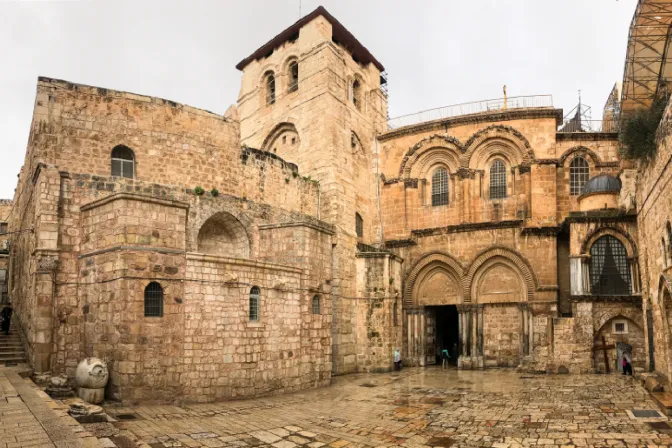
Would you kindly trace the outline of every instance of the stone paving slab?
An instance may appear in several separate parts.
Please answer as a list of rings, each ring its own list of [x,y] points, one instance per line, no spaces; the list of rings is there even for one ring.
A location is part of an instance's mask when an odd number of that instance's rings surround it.
[[[633,417],[632,410],[658,410],[657,406],[638,381],[620,375],[592,375],[572,376],[521,375],[511,370],[494,370],[471,372],[427,368],[423,369],[406,369],[399,374],[353,375],[335,378],[331,387],[294,394],[239,401],[205,404],[140,406],[124,407],[107,405],[106,410],[112,416],[126,415],[129,419],[113,423],[116,430],[132,433],[142,447],[205,447],[220,448],[271,447],[275,448],[440,447],[661,447],[672,446],[672,427],[664,416],[653,423]]]
[[[30,447],[69,448],[100,448],[101,446],[96,437],[86,431],[62,409],[56,405],[28,379],[23,378],[13,369],[0,369],[0,448]]]

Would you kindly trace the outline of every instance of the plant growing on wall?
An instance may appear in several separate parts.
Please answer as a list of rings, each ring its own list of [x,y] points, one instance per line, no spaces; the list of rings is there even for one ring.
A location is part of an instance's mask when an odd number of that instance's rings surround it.
[[[219,191],[215,188],[213,188],[210,192],[213,197],[217,197],[219,195]]]
[[[199,196],[203,195],[205,191],[201,186],[196,186],[194,189],[194,193]]]
[[[655,99],[650,108],[638,110],[635,114],[626,118],[622,124],[620,136],[622,147],[623,156],[628,159],[639,160],[645,163],[655,156],[657,147],[656,134],[657,130],[662,118],[667,102],[667,96],[662,96]]]

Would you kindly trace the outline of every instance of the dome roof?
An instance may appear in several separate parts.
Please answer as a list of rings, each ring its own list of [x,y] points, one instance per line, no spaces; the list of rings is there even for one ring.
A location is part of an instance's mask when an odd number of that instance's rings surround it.
[[[583,189],[583,194],[595,193],[604,192],[620,192],[621,188],[621,181],[616,177],[604,174],[601,174],[590,179],[585,185]]]

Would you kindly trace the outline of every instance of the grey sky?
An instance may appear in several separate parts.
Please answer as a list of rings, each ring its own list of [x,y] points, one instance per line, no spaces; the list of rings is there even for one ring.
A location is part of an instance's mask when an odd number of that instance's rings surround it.
[[[299,18],[299,0],[192,1],[26,2],[0,2],[0,131],[4,159],[0,167],[0,197],[12,198],[19,170],[24,160],[38,75],[160,97],[221,113],[238,98],[240,74],[234,65]],[[581,89],[584,102],[594,108],[593,119],[598,117],[612,85],[621,80],[629,25],[637,0],[410,0],[301,0],[304,16],[321,3],[383,63],[389,75],[390,117],[451,104],[502,97],[502,84],[508,84],[508,95],[553,94],[554,105],[568,111],[577,104],[577,91]]]

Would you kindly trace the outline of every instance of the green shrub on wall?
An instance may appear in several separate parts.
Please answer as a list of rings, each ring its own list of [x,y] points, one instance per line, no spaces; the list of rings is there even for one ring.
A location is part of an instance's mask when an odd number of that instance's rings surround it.
[[[623,150],[623,156],[628,159],[639,160],[646,163],[655,156],[657,147],[656,134],[657,130],[662,118],[667,102],[667,96],[656,98],[650,108],[638,110],[635,114],[625,119],[622,124],[620,138]]]

